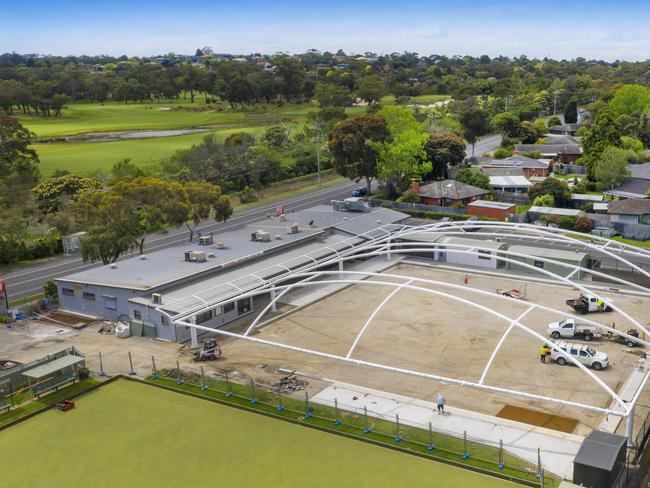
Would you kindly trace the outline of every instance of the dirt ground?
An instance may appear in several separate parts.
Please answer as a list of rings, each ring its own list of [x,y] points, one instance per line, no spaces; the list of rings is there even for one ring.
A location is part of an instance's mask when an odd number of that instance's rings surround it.
[[[85,353],[90,368],[98,372],[100,351],[103,369],[108,373],[127,373],[130,369],[128,351],[132,357],[134,371],[143,376],[150,374],[154,355],[158,369],[175,367],[178,360],[183,369],[230,370],[244,378],[253,377],[262,382],[275,382],[279,369],[296,371],[311,377],[310,388],[314,393],[330,379],[428,400],[442,392],[450,405],[495,415],[507,404],[579,420],[574,433],[583,434],[599,426],[603,416],[575,408],[472,389],[451,384],[363,367],[233,339],[221,340],[225,356],[218,361],[199,364],[191,362],[192,352],[182,345],[144,338],[118,339],[111,335],[97,333],[101,324],[93,324],[82,330],[33,322],[26,325],[0,330],[0,358],[26,362],[73,345]],[[430,279],[464,287],[460,291],[441,285],[431,286],[417,285],[473,299],[487,309],[471,308],[451,298],[403,288],[379,311],[351,357],[451,378],[478,381],[493,350],[509,325],[507,321],[488,313],[487,308],[514,318],[525,312],[531,303],[541,303],[567,312],[560,314],[532,310],[521,321],[544,336],[547,322],[564,319],[571,311],[564,302],[579,293],[576,289],[536,282],[527,282],[527,300],[516,304],[499,300],[494,294],[496,288],[521,288],[521,280],[469,272],[469,284],[463,284],[465,272],[413,264],[399,264],[384,272]],[[353,285],[294,312],[288,304],[280,307],[278,317],[256,333],[256,337],[345,356],[370,314],[394,288],[374,285]],[[485,379],[485,384],[566,399],[602,407],[610,405],[609,396],[578,368],[551,363],[541,364],[539,358],[540,340],[515,327],[503,343]],[[624,345],[602,340],[592,344],[610,356],[610,367],[594,373],[615,390],[620,388],[638,361],[638,356],[624,351]],[[637,319],[647,318],[650,304],[636,296],[603,293]],[[627,330],[631,325],[616,312],[591,315],[590,319]],[[650,403],[650,393],[645,392],[636,413],[638,419],[646,417]],[[230,330],[240,331],[250,323],[252,315],[228,326]],[[488,291],[490,297],[471,293],[471,288]],[[404,281],[384,276],[380,281]],[[265,304],[256,301],[255,308],[259,311]]]
[[[478,381],[492,352],[509,323],[483,309],[471,308],[452,299],[423,292],[403,289],[394,296],[375,317],[353,354],[355,358],[452,378]],[[247,374],[262,376],[259,365],[292,369],[321,378],[328,378],[429,400],[442,391],[450,405],[495,415],[507,404],[540,410],[547,413],[576,419],[580,422],[574,433],[585,433],[599,425],[602,419],[600,414],[541,401],[529,400],[367,368],[239,341],[227,341],[225,348],[228,357],[221,365],[228,364]],[[257,337],[345,356],[358,333],[374,309],[394,288],[384,286],[354,285],[272,323],[258,332]],[[609,395],[575,366],[560,366],[553,362],[541,363],[539,357],[540,340],[515,327],[503,343],[485,379],[485,384],[606,407],[610,402]],[[438,291],[452,292],[513,318],[525,312],[532,302],[567,311],[559,315],[536,310],[527,314],[521,321],[544,336],[547,323],[570,316],[565,300],[578,295],[578,290],[543,283],[527,282],[528,301],[515,304],[503,302],[494,296],[480,296],[465,290],[455,291],[445,286],[435,286]],[[419,277],[494,293],[497,288],[521,288],[521,281],[505,277],[470,274],[468,286],[463,283],[465,273],[418,265],[400,264],[385,272]],[[624,351],[624,346],[604,340],[592,343],[596,348],[608,354],[611,365],[605,370],[595,373],[615,391],[620,388],[640,357]],[[603,293],[635,318],[646,317],[650,308],[640,297]],[[616,312],[604,314],[590,314],[589,319],[626,329],[632,326]]]

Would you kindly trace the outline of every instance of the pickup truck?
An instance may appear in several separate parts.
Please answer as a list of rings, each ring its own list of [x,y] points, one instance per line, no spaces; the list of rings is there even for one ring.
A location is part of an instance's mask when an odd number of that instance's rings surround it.
[[[599,338],[603,335],[597,327],[586,325],[577,324],[573,318],[568,318],[562,321],[549,323],[547,327],[547,334],[554,339],[580,337],[586,341],[590,341],[594,338]]]
[[[584,365],[595,370],[600,370],[607,367],[609,362],[608,357],[605,353],[599,352],[589,345],[574,342],[562,341],[558,341],[553,344]],[[554,349],[551,349],[550,359],[555,361],[560,365],[565,365],[570,361]]]
[[[598,306],[598,300],[594,295],[581,294],[578,298],[565,300],[567,304],[577,312],[581,314],[586,314],[592,312],[611,312],[612,308],[607,302],[603,302],[602,306]]]

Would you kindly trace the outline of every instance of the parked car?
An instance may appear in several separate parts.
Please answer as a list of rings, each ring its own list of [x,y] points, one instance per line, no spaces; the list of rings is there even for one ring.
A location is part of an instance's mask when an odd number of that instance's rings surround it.
[[[599,329],[599,328],[589,325],[581,324],[577,324],[574,318],[568,318],[562,321],[549,323],[547,327],[547,334],[554,339],[578,337],[582,337],[586,341],[591,341],[592,338],[599,338],[603,335]]]
[[[562,341],[558,341],[553,343],[563,351],[584,365],[595,370],[600,370],[606,368],[609,362],[607,354],[597,351],[589,345],[575,342]],[[567,358],[554,349],[551,349],[550,359],[555,361],[560,365],[564,365],[570,362]]]
[[[362,197],[366,195],[367,195],[367,188],[363,187],[358,187],[354,189],[353,189],[351,193],[352,196],[355,197]]]

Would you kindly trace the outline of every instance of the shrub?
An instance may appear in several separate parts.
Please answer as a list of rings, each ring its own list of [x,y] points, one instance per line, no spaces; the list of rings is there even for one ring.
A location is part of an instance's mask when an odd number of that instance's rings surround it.
[[[258,195],[255,189],[247,185],[239,194],[239,199],[242,204],[254,202],[258,200]]]
[[[88,379],[90,375],[90,373],[88,369],[84,367],[80,367],[78,370],[79,380]]]
[[[576,218],[571,216],[565,216],[560,218],[559,226],[564,229],[573,229],[575,225],[576,222]]]
[[[546,123],[547,127],[550,127],[558,125],[562,125],[561,119],[559,117],[555,116],[551,116],[547,121]]]
[[[541,152],[537,150],[533,151],[524,152],[522,155],[524,156],[527,157],[534,159],[540,159],[541,157]]]
[[[535,198],[532,203],[533,206],[548,207],[554,207],[555,203],[554,198],[552,195],[548,194],[544,194]]]
[[[411,190],[407,190],[396,200],[397,202],[414,203],[420,203],[421,199],[421,197],[416,193]]]
[[[541,217],[540,221],[541,220],[548,222],[547,223],[556,225],[560,226],[561,220],[560,216],[554,215],[548,215]]]
[[[493,156],[496,159],[504,159],[509,157],[513,154],[511,150],[506,148],[500,147],[494,151]]]
[[[590,219],[585,216],[579,216],[575,221],[573,229],[578,232],[589,233],[592,229],[592,224]]]

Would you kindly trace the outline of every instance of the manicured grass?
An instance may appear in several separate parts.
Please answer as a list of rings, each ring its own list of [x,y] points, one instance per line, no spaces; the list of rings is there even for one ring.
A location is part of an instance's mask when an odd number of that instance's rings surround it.
[[[429,104],[444,100],[451,98],[447,95],[420,95],[418,96],[410,97],[410,104]],[[395,104],[395,99],[396,99],[393,95],[389,95],[382,98],[380,102],[383,105],[390,105]]]
[[[12,300],[10,303],[10,307],[14,307],[28,303],[34,302],[40,300],[45,297],[44,293],[43,293],[33,295],[20,299],[16,300]]]
[[[405,454],[182,395],[122,380],[103,387],[77,401],[77,408],[67,413],[52,410],[0,433],[0,450],[3,454],[3,483],[7,486],[111,487],[116,486],[214,486],[322,487],[343,486],[367,487],[420,486],[441,487],[476,487],[488,488],[514,485],[500,480]]]
[[[35,399],[16,408],[0,414],[0,426],[4,425],[21,418],[43,408],[58,402],[85,390],[99,382],[93,378],[80,381],[43,396],[39,399]],[[13,400],[20,403],[28,398],[26,394],[19,394],[17,399]],[[0,432],[0,445],[2,445],[4,433]]]
[[[210,132],[171,137],[124,140],[108,142],[82,143],[65,143],[37,144],[32,146],[37,152],[41,162],[40,167],[41,173],[45,176],[51,175],[55,169],[65,169],[71,172],[83,174],[89,174],[99,171],[109,173],[114,163],[122,159],[129,158],[136,164],[144,167],[154,164],[170,157],[175,150],[187,148],[200,142]],[[250,132],[254,133],[262,128],[242,126],[235,128],[230,128],[213,132],[216,136],[225,137],[232,132]]]
[[[619,242],[633,246],[635,246],[645,248],[650,248],[650,241],[640,241],[628,239],[626,239],[620,236],[614,236],[612,239]]]

